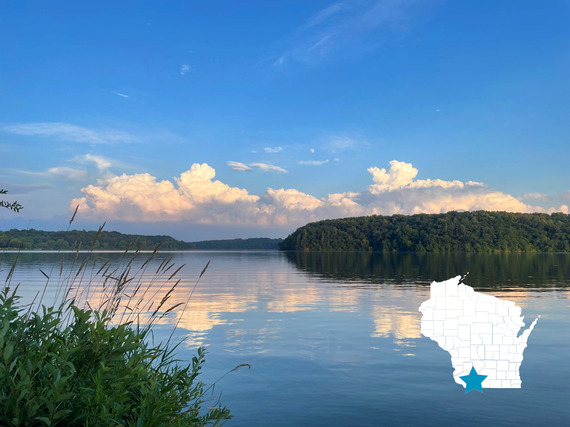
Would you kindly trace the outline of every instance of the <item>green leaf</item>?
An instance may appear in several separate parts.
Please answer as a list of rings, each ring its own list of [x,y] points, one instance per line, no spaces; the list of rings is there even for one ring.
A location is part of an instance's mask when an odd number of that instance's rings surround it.
[[[9,362],[10,359],[12,355],[14,348],[14,343],[12,342],[8,342],[10,343],[6,344],[3,355],[5,363]]]
[[[68,409],[64,409],[66,410],[60,410],[55,413],[53,417],[54,420],[61,418],[62,418],[67,415],[71,413],[72,411]]]

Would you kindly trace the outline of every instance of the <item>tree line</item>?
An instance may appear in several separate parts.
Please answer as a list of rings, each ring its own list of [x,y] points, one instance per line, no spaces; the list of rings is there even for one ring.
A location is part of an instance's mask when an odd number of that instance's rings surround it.
[[[195,242],[194,244],[196,249],[203,250],[278,250],[278,244],[284,239],[260,238],[249,238],[247,239],[214,240]]]
[[[82,249],[90,249],[98,231],[73,230],[69,231],[45,231],[32,229],[24,230],[12,229],[8,231],[0,231],[0,249],[48,250],[70,250],[77,249],[80,244]],[[195,249],[195,244],[177,240],[169,236],[162,235],[150,236],[127,234],[114,231],[102,231],[92,249],[99,250],[124,250],[133,245],[133,249],[152,250],[162,241],[161,250],[184,250]]]
[[[159,235],[153,236],[126,234],[114,231],[102,231],[94,246],[94,250],[124,250],[132,244],[134,249],[153,250],[162,241],[161,250],[265,250],[278,250],[278,244],[283,239],[258,238],[219,240],[212,240],[196,242],[185,242],[166,235]],[[45,231],[32,229],[26,230],[12,229],[8,231],[0,231],[0,249],[45,250],[73,250],[78,248],[81,243],[81,249],[90,249],[98,231],[73,230],[69,231]]]
[[[462,212],[453,211],[443,214],[429,214],[381,216],[377,215],[371,216],[327,220],[311,223],[299,228],[278,245],[283,250],[344,251],[413,252],[565,252],[570,252],[570,215],[561,213],[545,214],[534,213],[530,214],[486,211]]]

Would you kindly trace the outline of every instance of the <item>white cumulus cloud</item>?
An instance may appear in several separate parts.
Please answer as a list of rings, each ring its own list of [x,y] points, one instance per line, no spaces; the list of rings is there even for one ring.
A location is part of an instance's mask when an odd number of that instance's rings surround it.
[[[369,187],[370,193],[377,194],[387,191],[396,190],[412,183],[418,172],[418,170],[412,166],[412,164],[394,160],[390,162],[391,167],[388,172],[385,168],[371,167],[367,169],[372,175],[374,184]]]
[[[374,167],[368,169],[372,176],[372,183],[364,190],[329,194],[324,197],[318,197],[293,188],[268,188],[262,196],[250,194],[246,189],[234,187],[215,179],[215,170],[207,164],[193,164],[190,169],[172,180],[160,181],[148,173],[114,176],[99,181],[99,185],[90,185],[82,189],[83,196],[71,201],[71,209],[78,205],[82,215],[105,220],[148,221],[183,221],[193,223],[277,226],[297,227],[311,221],[329,218],[376,214],[387,215],[396,214],[441,213],[453,210],[481,210],[523,212],[568,212],[568,204],[546,207],[531,206],[512,196],[477,182],[448,181],[439,179],[416,180],[418,170],[409,163],[393,160],[389,169]],[[227,162],[241,171],[246,167],[261,167],[257,164],[246,165],[238,162]],[[71,175],[73,171],[63,168],[53,168],[50,173]],[[570,197],[570,191],[567,196],[558,198],[563,201]],[[267,165],[271,171],[276,166]]]
[[[191,168],[176,178],[174,183],[170,181],[158,181],[148,173],[129,175],[113,176],[98,186],[91,185],[82,189],[84,196],[71,201],[71,207],[79,206],[79,211],[101,217],[131,221],[158,221],[187,220],[195,222],[222,222],[241,221],[236,215],[255,214],[255,203],[259,200],[258,196],[248,194],[247,190],[229,186],[215,179],[215,170],[206,164],[193,164]]]
[[[271,204],[277,207],[282,207],[291,210],[293,209],[298,210],[306,210],[310,211],[322,206],[323,202],[317,198],[308,194],[299,191],[294,189],[276,189],[269,188],[267,191],[267,197],[271,200]]]

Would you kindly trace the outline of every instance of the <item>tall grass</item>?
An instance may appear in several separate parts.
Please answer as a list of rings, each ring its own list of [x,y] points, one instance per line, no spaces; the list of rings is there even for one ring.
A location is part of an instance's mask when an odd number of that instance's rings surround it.
[[[94,245],[103,227],[101,227],[89,251],[81,254],[78,247],[71,261],[52,266],[51,272],[40,271],[46,277],[46,284],[31,304],[24,305],[12,283],[17,260],[12,265],[5,279],[5,287],[0,293],[0,425],[86,425],[97,426],[116,425],[149,426],[178,425],[219,425],[231,417],[229,410],[216,402],[210,402],[206,394],[209,389],[197,378],[204,364],[204,350],[200,347],[190,363],[184,367],[173,355],[180,343],[172,344],[173,330],[166,342],[154,343],[153,326],[176,311],[185,310],[192,292],[186,301],[169,306],[169,300],[181,281],[176,277],[182,266],[176,268],[170,256],[158,261],[159,244],[151,254],[141,253],[135,242],[125,250],[119,263],[115,264],[93,252]],[[55,298],[52,304],[45,303],[48,288]],[[207,269],[207,264],[197,278],[194,288]]]

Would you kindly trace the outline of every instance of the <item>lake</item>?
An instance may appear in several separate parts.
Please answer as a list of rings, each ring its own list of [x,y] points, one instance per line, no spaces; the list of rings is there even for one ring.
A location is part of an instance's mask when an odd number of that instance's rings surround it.
[[[182,280],[171,298],[173,303],[186,302],[205,264],[212,262],[196,286],[185,312],[173,310],[156,328],[157,339],[166,338],[178,322],[177,338],[184,340],[177,357],[189,361],[199,345],[208,348],[202,381],[210,384],[241,363],[251,364],[232,372],[216,383],[211,405],[219,398],[235,415],[227,426],[274,426],[473,425],[570,425],[570,254],[461,254],[289,253],[268,251],[260,252],[194,252],[160,253],[141,281],[152,284],[148,298],[159,299],[165,292],[155,275],[156,267],[166,256],[182,268],[178,274]],[[479,292],[515,302],[522,310],[527,327],[538,315],[542,315],[528,341],[520,371],[522,389],[487,389],[465,393],[465,388],[453,381],[450,354],[421,334],[419,305],[430,297],[430,283],[469,273],[463,282]],[[51,304],[57,297],[57,277],[71,274],[74,254],[38,252],[17,254],[5,252],[0,253],[0,278],[3,282],[16,255],[19,260],[10,285],[21,283],[19,293],[29,302],[42,290],[47,280],[40,270],[52,278],[42,301]],[[123,253],[100,253],[95,255],[125,266]],[[96,282],[88,300],[95,304],[102,298]],[[147,258],[147,253],[133,263],[136,268]],[[76,266],[87,256],[80,253]]]

